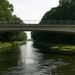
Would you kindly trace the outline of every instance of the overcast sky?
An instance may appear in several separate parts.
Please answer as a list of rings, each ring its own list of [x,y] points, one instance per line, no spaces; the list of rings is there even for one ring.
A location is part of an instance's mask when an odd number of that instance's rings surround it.
[[[53,7],[54,7],[58,6],[59,2],[59,0],[8,0],[12,5],[13,3],[14,9],[14,13],[13,14],[17,15],[19,17],[23,20],[41,20],[41,19],[45,13],[51,9]],[[30,32],[29,31],[29,33],[30,33]]]

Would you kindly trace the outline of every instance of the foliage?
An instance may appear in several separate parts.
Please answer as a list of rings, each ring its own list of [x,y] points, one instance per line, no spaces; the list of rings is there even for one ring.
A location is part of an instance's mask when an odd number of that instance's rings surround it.
[[[21,45],[25,43],[25,41],[14,41],[12,44],[12,46],[16,46]]]
[[[13,23],[18,24],[22,24],[23,22],[20,18],[15,15],[12,16]]]
[[[20,19],[20,18],[15,15],[12,15],[13,11],[14,11],[12,3],[11,5],[8,0],[0,0],[0,21],[4,21],[1,23],[11,23],[15,22],[15,24],[22,23],[24,22]],[[6,41],[10,42],[9,41],[13,42],[14,41],[21,41],[26,40],[26,37],[27,39],[26,33],[22,32],[23,31],[20,31],[16,32],[0,32],[0,41],[5,42]]]
[[[12,46],[12,44],[7,42],[4,43],[0,42],[0,50],[3,49],[4,49],[8,48]]]
[[[4,20],[2,21],[7,20],[12,20],[12,15],[13,9],[13,5],[11,4],[6,0],[0,0],[0,20]]]
[[[21,45],[25,43],[25,41],[15,41],[11,44],[10,42],[3,42],[5,43],[0,42],[0,50],[7,49],[8,48],[12,48],[10,47]]]
[[[75,0],[59,0],[59,5],[58,6],[53,8],[49,11],[46,12],[41,21],[46,20],[75,20]],[[57,44],[61,43],[64,44],[64,43],[69,44],[75,44],[75,34],[60,33],[52,32],[41,32],[43,31],[38,32],[32,31],[32,39],[35,41],[47,42]]]

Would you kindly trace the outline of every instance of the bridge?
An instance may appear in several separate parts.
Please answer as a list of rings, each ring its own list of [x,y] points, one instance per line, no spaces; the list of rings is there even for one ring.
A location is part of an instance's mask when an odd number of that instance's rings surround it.
[[[48,31],[52,32],[50,31],[55,32],[60,32],[71,33],[75,33],[75,20],[45,20],[41,21],[35,20],[30,21],[32,20],[26,20],[22,22],[23,21],[19,21],[15,20],[17,21],[9,21],[11,22],[5,21],[0,21],[0,31]]]

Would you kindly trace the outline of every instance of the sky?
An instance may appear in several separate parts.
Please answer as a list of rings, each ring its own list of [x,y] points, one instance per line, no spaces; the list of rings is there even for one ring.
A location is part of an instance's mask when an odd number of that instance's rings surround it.
[[[53,7],[54,7],[58,6],[59,2],[59,0],[8,0],[12,5],[13,3],[14,9],[14,10],[13,14],[17,15],[19,17],[23,20],[41,20],[45,13],[51,9]],[[30,37],[31,39],[30,35],[30,31],[28,32],[26,32],[29,40]]]

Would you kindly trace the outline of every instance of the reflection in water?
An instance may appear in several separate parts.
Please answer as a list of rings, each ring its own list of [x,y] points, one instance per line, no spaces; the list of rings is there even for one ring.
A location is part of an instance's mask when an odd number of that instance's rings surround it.
[[[60,55],[51,54],[47,54],[39,53],[37,48],[34,48],[32,44],[34,43],[30,41],[27,42],[27,43],[23,45],[18,48],[14,48],[6,50],[0,51],[0,75],[75,75],[75,60],[74,58]]]
[[[27,42],[27,46],[24,45],[20,47],[21,49],[21,56],[22,62],[26,64],[26,65],[33,64],[37,63],[38,61],[38,54],[34,51],[37,49],[33,48],[32,47],[31,43],[33,42],[29,43],[31,42]]]
[[[31,74],[37,71],[38,70],[40,65],[39,62],[41,60],[42,56],[42,54],[38,53],[36,48],[33,48],[32,46],[32,42],[27,42],[27,45],[23,45],[20,47],[21,53],[21,59],[20,64],[22,65],[25,72],[25,74]],[[40,58],[39,59],[39,57],[40,57]]]

